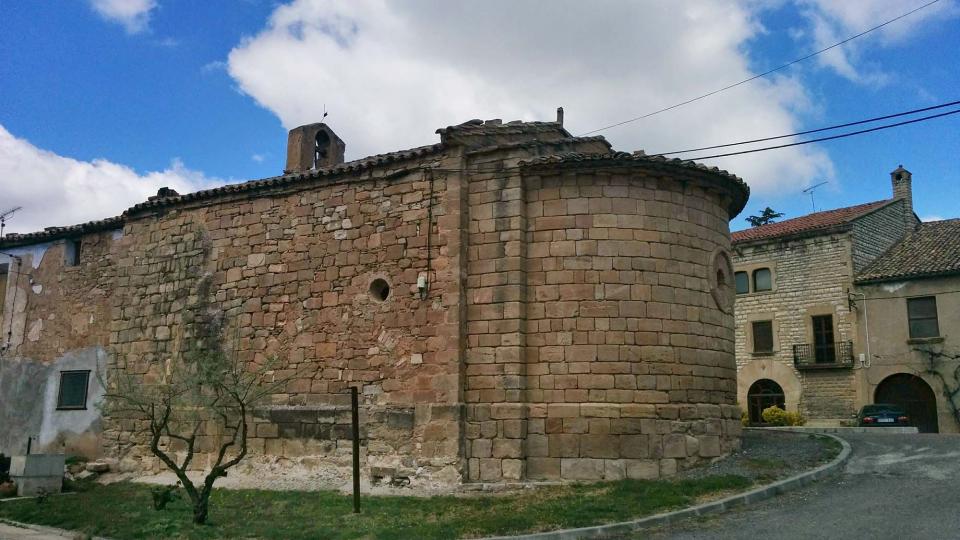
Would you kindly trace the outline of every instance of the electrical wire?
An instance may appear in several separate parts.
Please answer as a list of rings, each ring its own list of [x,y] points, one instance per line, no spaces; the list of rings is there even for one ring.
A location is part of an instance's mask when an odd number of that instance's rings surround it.
[[[689,158],[683,158],[684,161],[691,160],[701,160],[747,154],[802,145],[831,140],[839,139],[906,125],[925,121],[960,113],[960,109],[955,110],[919,118],[852,132],[791,143],[766,147],[755,149]]]
[[[683,161],[695,161],[739,155],[778,149],[844,138],[931,120],[960,113],[960,109],[903,121],[831,136],[748,150],[687,158],[677,158]],[[795,136],[804,133],[814,133],[847,126],[858,125],[875,121],[886,118],[892,118],[923,111],[937,109],[947,106],[960,104],[959,101],[946,104],[880,117],[797,133],[735,143],[731,143],[702,148],[718,148]],[[512,172],[522,169],[518,164],[513,166],[484,169],[480,168],[419,167],[420,169],[447,173],[458,173],[463,172],[484,173]],[[647,154],[648,157],[663,156],[692,151],[692,150],[653,154]]]
[[[819,50],[759,74],[710,92],[687,100],[649,113],[583,133],[579,136],[588,135],[654,116],[706,98],[766,76],[823,53],[877,30],[937,3],[940,0],[933,0],[927,3],[887,21]]]
[[[874,122],[943,108],[960,104],[960,100],[947,103],[883,116],[820,128],[788,134],[749,140],[731,143],[709,146],[676,151],[652,154],[664,156],[699,151],[756,143],[810,134],[859,125],[870,123]]]

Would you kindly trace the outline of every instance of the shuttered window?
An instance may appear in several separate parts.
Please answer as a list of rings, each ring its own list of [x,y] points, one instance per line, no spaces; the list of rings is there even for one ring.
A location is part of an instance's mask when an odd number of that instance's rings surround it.
[[[753,340],[753,352],[758,353],[768,353],[773,352],[773,342],[772,321],[754,321],[752,324]]]
[[[939,333],[936,300],[934,296],[929,297],[911,298],[907,300],[907,305],[909,324],[909,332],[910,338],[918,338],[939,337]]]

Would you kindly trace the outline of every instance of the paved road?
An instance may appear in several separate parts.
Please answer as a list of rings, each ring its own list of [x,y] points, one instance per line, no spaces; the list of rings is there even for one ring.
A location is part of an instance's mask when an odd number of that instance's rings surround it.
[[[65,540],[65,538],[76,538],[75,534],[59,534],[48,532],[44,532],[22,528],[0,523],[0,540]]]
[[[640,532],[633,538],[676,539],[739,539],[744,538],[813,539],[960,539],[960,436],[924,434],[844,434],[853,449],[842,474],[791,493],[719,516],[687,521],[667,528]]]

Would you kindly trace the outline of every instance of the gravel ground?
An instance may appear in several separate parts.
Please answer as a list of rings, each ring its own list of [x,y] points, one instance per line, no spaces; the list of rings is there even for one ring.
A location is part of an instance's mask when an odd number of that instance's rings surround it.
[[[803,434],[769,430],[745,430],[743,434],[741,448],[729,456],[704,466],[694,468],[679,473],[678,479],[700,478],[713,475],[740,475],[761,483],[765,483],[800,473],[832,459],[839,451],[839,445],[831,439],[810,434]]]

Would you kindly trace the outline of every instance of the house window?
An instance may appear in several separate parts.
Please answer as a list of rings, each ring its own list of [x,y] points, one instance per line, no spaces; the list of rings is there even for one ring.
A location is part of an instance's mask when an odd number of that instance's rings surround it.
[[[58,396],[57,409],[65,410],[74,409],[86,409],[87,392],[90,370],[80,370],[78,371],[65,371],[61,372],[60,384]]]
[[[935,297],[931,296],[929,297],[911,298],[907,299],[907,307],[909,323],[909,332],[910,338],[920,338],[939,337],[939,333],[936,302]]]
[[[752,323],[753,341],[753,353],[773,353],[773,334],[772,321],[755,321]]]
[[[815,361],[818,363],[834,363],[836,360],[832,315],[820,315],[812,317],[814,344]]]
[[[78,266],[80,263],[81,250],[82,244],[81,240],[77,239],[78,240],[66,240],[64,253],[66,266]]]
[[[749,293],[749,278],[747,272],[740,271],[735,273],[736,294],[744,294]]]
[[[753,271],[753,284],[754,292],[767,291],[772,290],[772,274],[769,268],[760,268]]]

